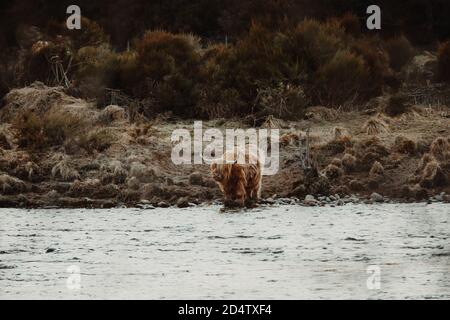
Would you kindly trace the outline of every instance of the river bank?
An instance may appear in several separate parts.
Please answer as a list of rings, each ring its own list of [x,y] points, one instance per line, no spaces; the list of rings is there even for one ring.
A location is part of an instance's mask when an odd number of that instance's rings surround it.
[[[222,195],[210,175],[208,165],[175,165],[171,159],[172,144],[171,135],[175,129],[192,130],[194,121],[180,120],[167,115],[148,120],[130,120],[127,107],[112,106],[99,110],[92,103],[71,97],[61,88],[51,88],[37,82],[29,87],[12,90],[6,97],[0,110],[0,207],[35,208],[51,207],[74,208],[107,208],[124,206],[183,207],[220,202]],[[449,201],[450,189],[450,130],[449,107],[414,105],[398,116],[389,116],[386,112],[386,97],[381,97],[369,102],[372,107],[359,111],[338,111],[318,106],[309,108],[304,119],[299,121],[283,121],[269,116],[260,128],[280,128],[280,168],[276,175],[263,177],[262,203],[292,203],[308,205],[339,205],[343,202],[382,202]],[[311,155],[318,172],[306,174],[302,168],[299,144],[305,141],[308,129]],[[204,128],[216,128],[220,130],[253,127],[246,119],[224,120],[203,121]]]

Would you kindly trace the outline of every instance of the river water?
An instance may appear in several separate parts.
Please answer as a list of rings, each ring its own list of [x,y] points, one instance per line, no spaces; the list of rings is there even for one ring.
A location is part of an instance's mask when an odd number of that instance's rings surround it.
[[[260,208],[238,213],[220,213],[219,207],[200,207],[184,209],[145,209],[74,210],[60,209],[34,210],[0,209],[0,298],[5,299],[246,299],[416,299],[450,299],[450,205],[437,204],[411,204],[349,205],[341,207],[314,207],[288,206]]]

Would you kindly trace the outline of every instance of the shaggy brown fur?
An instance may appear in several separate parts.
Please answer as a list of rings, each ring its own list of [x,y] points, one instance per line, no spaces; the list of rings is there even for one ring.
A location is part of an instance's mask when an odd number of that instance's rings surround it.
[[[262,180],[260,159],[255,155],[245,151],[245,164],[241,164],[237,162],[239,156],[242,151],[236,151],[227,152],[222,159],[211,164],[211,171],[213,178],[216,182],[224,195],[226,204],[230,201],[236,201],[240,206],[244,206],[246,200],[258,200],[260,197]]]

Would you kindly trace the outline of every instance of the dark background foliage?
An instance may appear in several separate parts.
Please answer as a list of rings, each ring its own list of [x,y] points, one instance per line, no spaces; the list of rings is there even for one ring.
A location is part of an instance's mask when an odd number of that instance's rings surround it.
[[[106,92],[110,89],[118,90],[131,99],[146,116],[168,111],[183,117],[223,117],[255,115],[267,116],[267,112],[286,115],[301,114],[306,106],[318,104],[333,107],[350,103],[359,104],[383,93],[384,87],[398,88],[398,76],[403,67],[413,58],[416,49],[439,50],[439,80],[448,81],[450,53],[448,42],[450,35],[450,4],[448,0],[405,0],[401,1],[335,0],[68,0],[55,1],[34,0],[1,0],[0,5],[0,98],[12,88],[27,85],[37,80],[52,86],[50,58],[57,56],[68,70],[71,94],[96,101],[101,108],[110,102]],[[78,4],[82,9],[83,27],[82,31],[68,31],[64,26],[67,18],[66,9],[71,4]],[[382,11],[382,31],[370,31],[365,28],[367,6],[378,3]],[[37,54],[32,49],[38,39],[52,44]],[[283,110],[274,110],[283,104]]]

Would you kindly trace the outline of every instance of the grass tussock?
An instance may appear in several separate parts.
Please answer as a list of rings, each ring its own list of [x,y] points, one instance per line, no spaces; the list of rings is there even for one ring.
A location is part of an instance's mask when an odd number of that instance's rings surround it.
[[[430,147],[431,154],[439,161],[446,161],[450,159],[450,145],[449,141],[445,138],[443,137],[439,137],[433,141]]]
[[[372,178],[378,178],[384,176],[384,168],[380,162],[379,161],[375,161],[372,166],[369,173],[369,177]]]
[[[393,150],[397,152],[403,154],[415,155],[417,152],[417,145],[414,141],[403,136],[397,136],[394,142]]]
[[[18,147],[40,150],[50,147],[62,145],[67,138],[74,136],[83,130],[85,125],[84,121],[77,116],[61,111],[51,109],[42,115],[39,115],[35,113],[29,113],[25,112],[17,116],[13,122],[13,128],[17,131]]]
[[[55,179],[59,179],[63,181],[73,181],[80,178],[80,175],[76,169],[72,167],[72,166],[67,157],[64,157],[52,168],[51,173],[53,178]]]
[[[371,135],[375,136],[380,134],[389,132],[389,127],[387,123],[381,118],[378,115],[377,117],[373,117],[366,121],[363,126],[363,130],[365,131],[367,135]]]
[[[0,190],[1,190],[3,194],[17,194],[25,191],[26,189],[26,184],[21,180],[15,177],[13,177],[7,174],[1,174],[0,177]]]
[[[421,177],[419,185],[424,188],[429,188],[438,187],[446,185],[447,180],[446,176],[441,167],[437,161],[431,161],[429,162],[428,162],[423,171]]]
[[[347,173],[349,173],[356,169],[357,162],[357,158],[353,155],[349,153],[346,153],[342,158],[341,162],[344,169]]]

